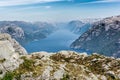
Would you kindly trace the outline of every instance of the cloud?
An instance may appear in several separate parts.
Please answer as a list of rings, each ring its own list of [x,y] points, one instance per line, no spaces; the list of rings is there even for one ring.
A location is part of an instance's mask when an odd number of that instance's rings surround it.
[[[50,9],[52,6],[45,6],[46,9]]]
[[[91,3],[105,3],[116,2],[120,2],[120,0],[98,0],[100,1],[95,1],[87,2],[84,4]]]
[[[5,6],[10,6],[23,5],[29,4],[42,3],[55,2],[60,1],[64,1],[62,0],[0,0],[0,6],[4,7]]]

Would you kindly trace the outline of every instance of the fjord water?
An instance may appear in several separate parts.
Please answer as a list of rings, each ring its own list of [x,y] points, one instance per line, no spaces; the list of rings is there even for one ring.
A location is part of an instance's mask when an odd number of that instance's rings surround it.
[[[72,42],[80,36],[76,34],[75,34],[70,31],[66,29],[62,28],[63,29],[60,29],[49,35],[47,38],[30,42],[25,45],[24,46],[28,52],[29,53],[42,51],[53,52],[57,52],[63,50],[73,50],[69,47]]]

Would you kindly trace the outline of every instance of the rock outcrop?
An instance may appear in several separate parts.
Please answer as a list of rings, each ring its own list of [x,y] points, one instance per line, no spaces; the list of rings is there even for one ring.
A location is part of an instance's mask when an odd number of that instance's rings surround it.
[[[4,34],[0,34],[0,54],[6,55],[6,56],[12,54],[17,53],[21,55],[27,54],[26,50],[20,45],[19,44],[15,39],[12,39],[10,35],[5,33]],[[5,54],[3,54],[3,53],[4,53]]]
[[[71,48],[80,49],[85,49],[95,52],[109,56],[120,57],[120,16],[115,16],[107,18],[106,18],[100,21],[94,23],[91,29],[86,32],[82,35],[75,41],[71,44]]]
[[[9,34],[0,34],[0,77],[4,76],[6,72],[12,71],[17,68],[19,67],[19,66],[23,61],[19,59],[20,55],[26,55],[27,53],[25,49],[20,45],[19,44],[14,38],[13,40]]]
[[[120,59],[117,59],[103,56],[95,53],[91,55],[87,55],[87,53],[79,53],[71,51],[59,51],[61,52],[53,53],[41,52],[33,53],[30,55],[24,55],[19,57],[18,60],[20,64],[16,69],[7,71],[6,72],[4,75],[3,77],[2,75],[3,80],[7,80],[7,76],[9,76],[9,79],[12,80],[120,80]],[[3,65],[6,62],[2,62]]]

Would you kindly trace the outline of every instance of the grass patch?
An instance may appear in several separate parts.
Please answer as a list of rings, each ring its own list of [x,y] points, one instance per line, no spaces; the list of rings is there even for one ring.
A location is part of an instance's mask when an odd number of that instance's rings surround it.
[[[35,65],[35,61],[36,63],[35,59],[31,58],[30,59],[25,56],[23,56],[20,58],[24,60],[24,61],[21,65],[20,63],[19,69],[18,67],[15,71],[14,69],[14,75],[16,76],[14,76],[16,80],[21,80],[21,75],[24,74],[28,74],[26,73],[30,74],[28,73],[32,72],[32,77],[36,77],[41,75],[43,72],[45,66],[43,65],[42,64],[42,63],[36,66]]]
[[[70,80],[70,76],[67,74],[62,76],[64,77],[63,78],[59,80]]]
[[[14,76],[13,72],[6,72],[6,73],[2,79],[0,80],[13,80]]]

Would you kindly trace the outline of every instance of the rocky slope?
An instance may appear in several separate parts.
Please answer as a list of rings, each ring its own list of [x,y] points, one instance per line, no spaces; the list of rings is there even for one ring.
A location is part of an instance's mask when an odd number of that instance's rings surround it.
[[[1,64],[0,68],[1,72],[0,75],[2,79],[3,80],[8,80],[9,77],[9,80],[120,80],[120,59],[118,59],[107,57],[100,55],[96,54],[88,55],[84,53],[78,53],[70,51],[59,51],[61,52],[53,53],[41,52],[33,53],[30,55],[19,56],[19,58],[14,58],[17,60],[13,60],[16,62],[17,66],[11,69],[12,68],[7,68],[7,66],[5,66],[6,61],[2,61]],[[12,64],[7,63],[7,64],[12,65]],[[3,74],[3,72],[7,72]],[[18,65],[19,63],[19,67]],[[4,64],[4,68],[3,66]]]
[[[88,23],[84,23],[78,20],[74,20],[74,21],[69,22],[67,26],[67,30],[68,29],[74,33],[76,34],[80,34],[81,35],[82,34],[89,29],[91,25]]]
[[[80,49],[85,49],[90,50],[94,52],[96,52],[109,56],[120,57],[120,16],[116,16],[112,17],[106,18],[100,21],[94,23],[92,28],[86,32],[75,41],[72,43],[71,48]]]
[[[27,54],[26,50],[14,39],[12,39],[10,35],[5,33],[4,34],[0,34],[0,53],[3,58],[4,54],[5,56],[10,54],[17,53],[21,55]]]
[[[11,35],[11,36],[17,40],[24,40],[25,38],[25,34],[22,28],[19,27],[14,25],[7,25],[9,26],[5,26],[1,28],[0,29],[0,33],[7,33]]]
[[[0,74],[1,72],[0,77],[2,77],[7,71],[16,69],[16,68],[20,66],[18,65],[22,62],[20,61],[19,60],[19,55],[26,55],[27,53],[25,49],[20,45],[19,44],[14,38],[13,40],[9,34],[0,34]]]

